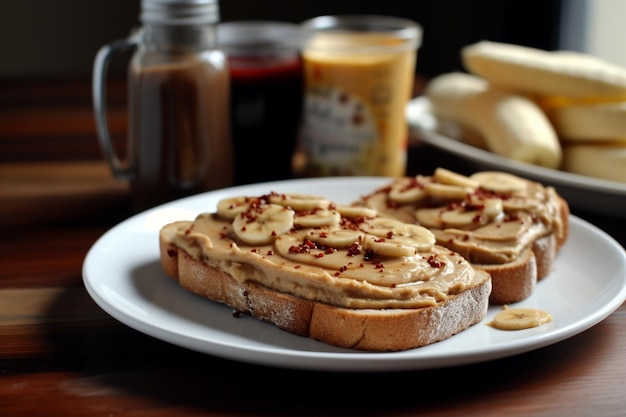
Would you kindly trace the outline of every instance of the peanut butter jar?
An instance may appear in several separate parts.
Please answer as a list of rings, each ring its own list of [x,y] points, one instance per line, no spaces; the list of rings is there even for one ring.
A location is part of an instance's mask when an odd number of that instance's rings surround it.
[[[305,175],[310,176],[401,176],[405,174],[408,128],[405,116],[405,107],[412,94],[417,50],[421,43],[422,27],[416,23],[403,18],[369,15],[347,15],[343,16],[322,16],[301,23],[304,82],[304,110],[301,134],[301,146],[306,158]]]

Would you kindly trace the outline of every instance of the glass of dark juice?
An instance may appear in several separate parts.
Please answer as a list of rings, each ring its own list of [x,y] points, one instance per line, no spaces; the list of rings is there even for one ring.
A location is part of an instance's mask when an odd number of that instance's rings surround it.
[[[292,161],[301,121],[303,79],[301,58],[299,50],[299,26],[291,23],[272,21],[233,21],[218,24],[218,43],[228,58],[231,89],[230,113],[234,154],[235,184],[244,184],[292,178]]]

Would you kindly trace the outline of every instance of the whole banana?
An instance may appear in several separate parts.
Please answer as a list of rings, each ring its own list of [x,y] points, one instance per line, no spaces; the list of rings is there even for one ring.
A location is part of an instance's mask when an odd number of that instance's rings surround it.
[[[486,80],[474,75],[458,72],[443,74],[433,79],[427,86],[424,94],[429,98],[432,111],[435,115],[473,129],[482,135],[487,146],[494,153],[519,161],[551,168],[559,168],[562,158],[562,150],[558,137],[552,124],[539,106],[529,98],[493,86]]]

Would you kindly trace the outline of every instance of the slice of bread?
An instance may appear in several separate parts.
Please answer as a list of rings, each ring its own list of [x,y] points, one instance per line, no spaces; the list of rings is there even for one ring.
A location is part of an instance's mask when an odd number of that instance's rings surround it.
[[[461,254],[476,268],[487,271],[492,277],[491,304],[507,304],[524,300],[532,293],[537,282],[547,276],[552,269],[555,257],[569,235],[569,208],[567,202],[559,196],[553,188],[503,172],[480,172],[468,177],[439,167],[432,176],[400,178],[362,198],[355,204],[375,209],[381,215],[421,225],[432,231],[436,238],[437,243]]]
[[[378,217],[372,209],[336,205],[322,198],[303,196],[295,197],[271,193],[265,196],[236,198],[221,201],[216,212],[201,214],[193,221],[179,221],[164,225],[160,231],[161,264],[166,274],[177,280],[183,288],[213,301],[231,306],[236,312],[246,313],[296,335],[305,336],[339,347],[371,351],[399,351],[427,345],[446,339],[481,321],[487,312],[492,279],[488,273],[473,268],[462,256],[434,243],[434,237],[426,228]]]

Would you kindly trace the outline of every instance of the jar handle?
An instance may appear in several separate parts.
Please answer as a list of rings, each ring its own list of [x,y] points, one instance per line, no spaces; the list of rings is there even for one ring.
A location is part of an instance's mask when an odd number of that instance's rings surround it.
[[[106,78],[109,61],[115,53],[121,53],[136,48],[138,44],[138,35],[134,34],[127,39],[119,40],[103,46],[98,52],[94,61],[92,83],[92,94],[93,104],[97,133],[101,149],[107,161],[114,176],[119,179],[124,180],[130,179],[131,175],[130,169],[122,163],[117,154],[112,143],[108,126],[108,122],[106,106]]]

